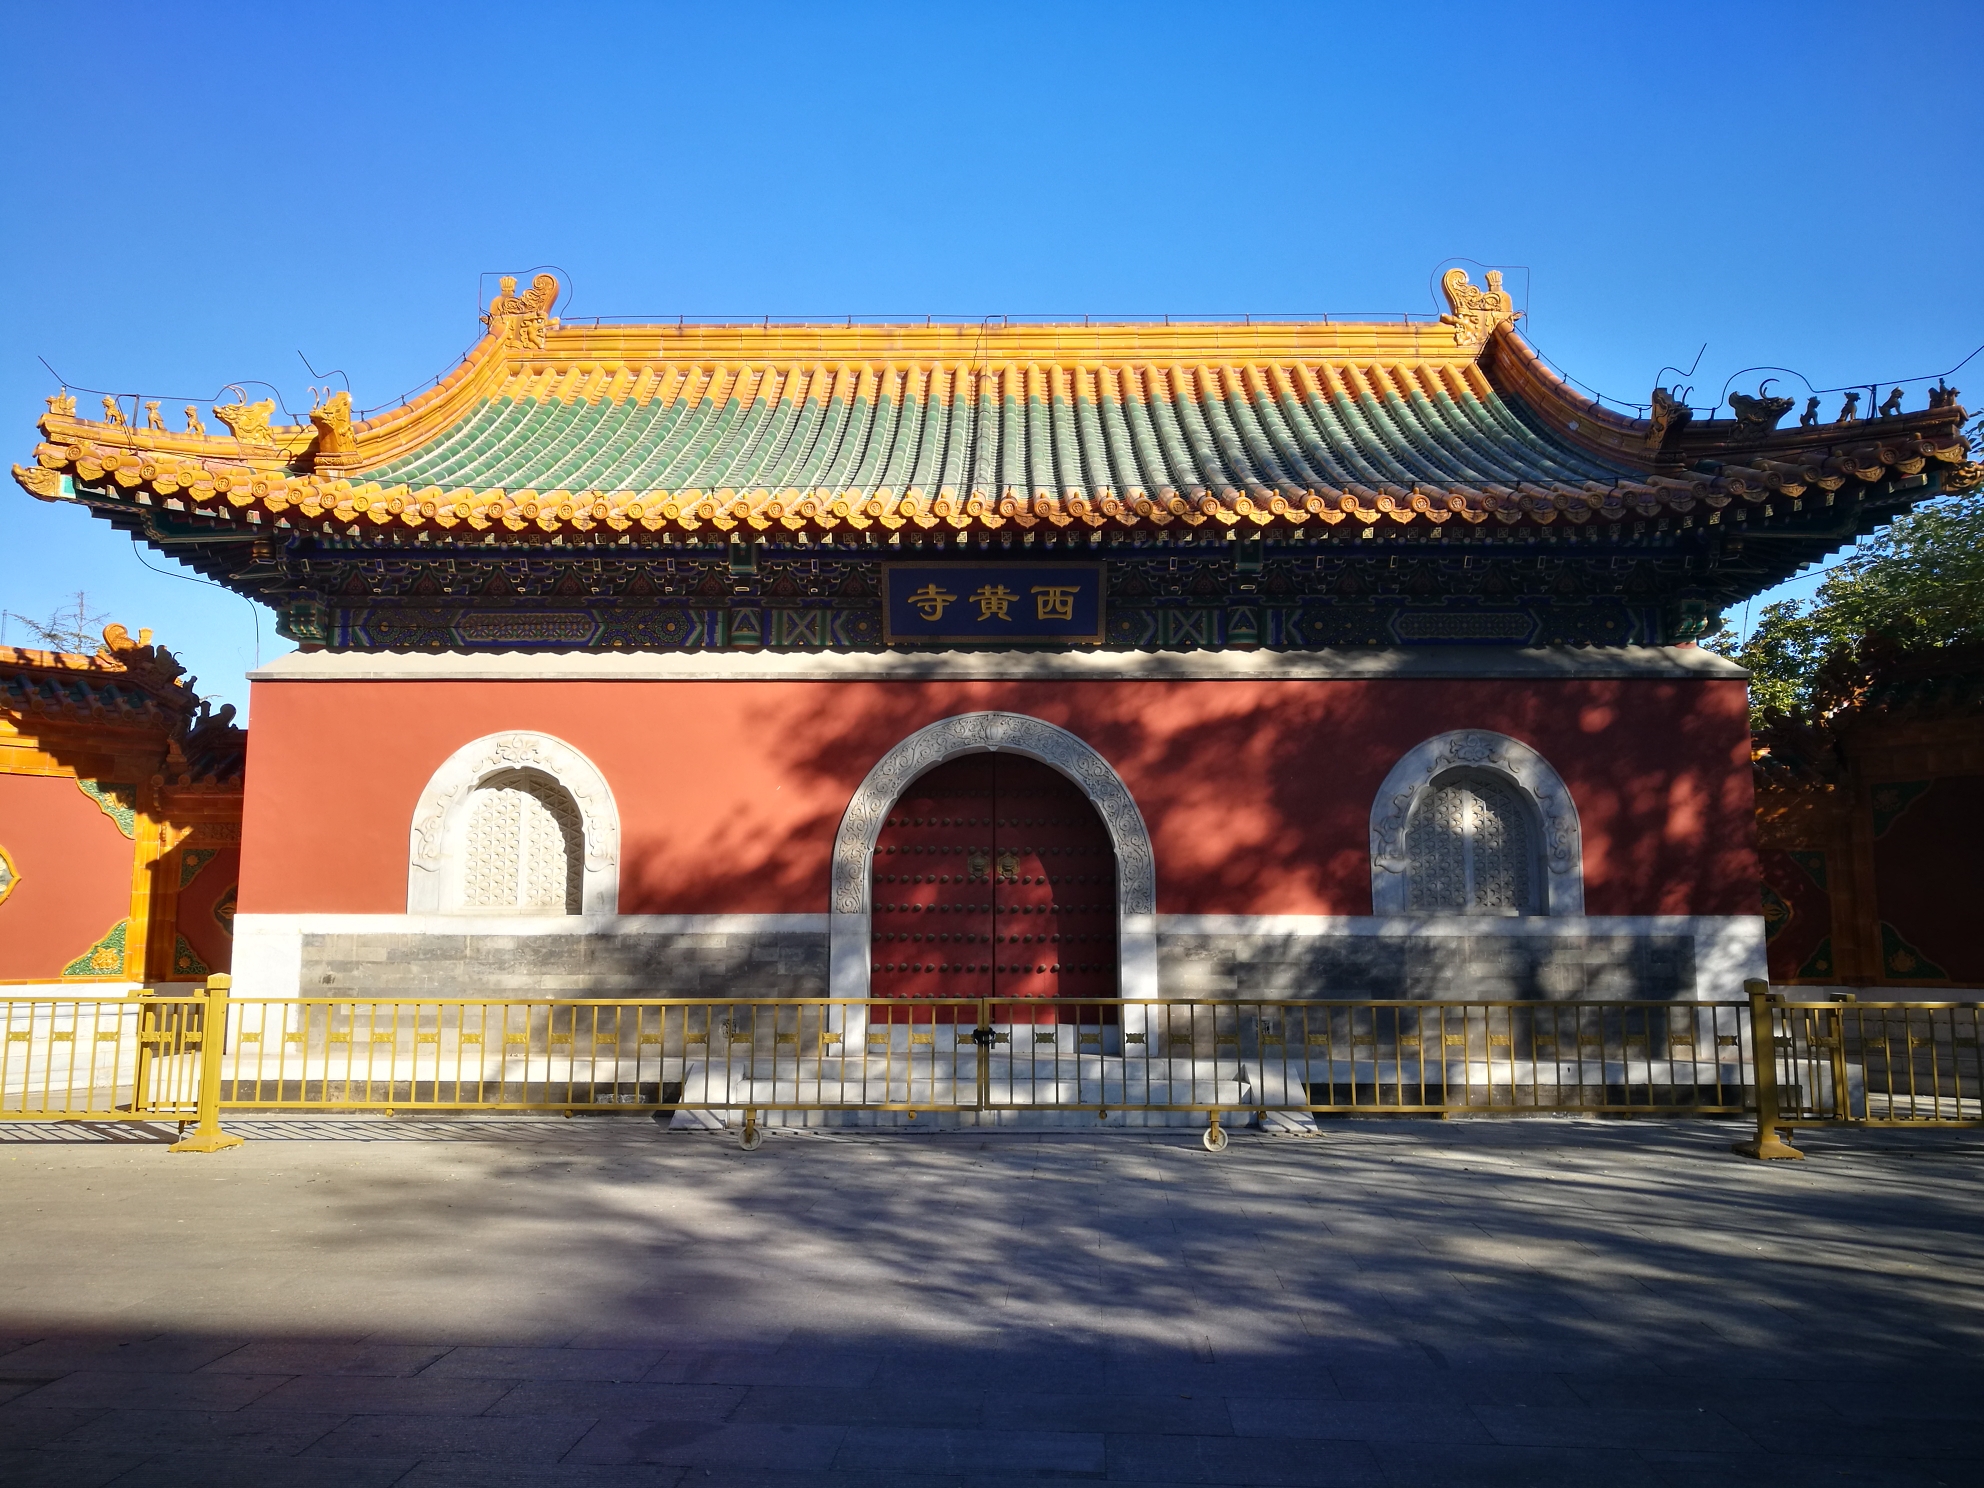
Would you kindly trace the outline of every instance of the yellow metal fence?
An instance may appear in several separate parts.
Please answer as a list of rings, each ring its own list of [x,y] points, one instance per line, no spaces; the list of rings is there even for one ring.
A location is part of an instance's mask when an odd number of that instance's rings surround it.
[[[25,1119],[181,1118],[195,1116],[208,999],[204,992],[185,996],[0,998],[0,1027],[4,1027],[4,1043],[0,1043],[0,1118]]]
[[[126,998],[1,998],[0,1118],[198,1120],[182,1150],[223,1147],[220,1111],[716,1111],[740,1117],[750,1146],[768,1121],[826,1119],[814,1113],[1010,1113],[1086,1111],[1158,1121],[1165,1112],[1207,1121],[1209,1146],[1224,1145],[1221,1121],[1231,1114],[1759,1114],[1758,1156],[1795,1156],[1776,1133],[1812,1122],[1978,1123],[1978,1004],[1789,1004],[1751,983],[1748,1003],[1321,1000],[1054,1001],[794,999],[231,998],[225,976],[199,994]]]
[[[1785,1121],[1806,1124],[1844,1119],[1871,1125],[1971,1125],[1984,1123],[1984,1092],[1980,1092],[1980,1036],[1984,1036],[1984,1006],[1977,1003],[1834,1002],[1818,1004],[1772,999],[1779,1112]]]
[[[783,1111],[1392,1111],[1742,1111],[1742,1004],[1059,1001],[800,999],[565,1001],[309,998],[235,1001],[222,1077],[222,1105],[258,1109],[705,1109]]]

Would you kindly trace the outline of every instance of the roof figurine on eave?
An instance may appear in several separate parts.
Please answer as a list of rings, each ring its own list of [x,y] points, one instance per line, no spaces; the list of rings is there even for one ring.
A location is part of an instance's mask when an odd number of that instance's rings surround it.
[[[484,318],[488,333],[445,380],[402,406],[355,422],[348,392],[325,398],[302,425],[273,424],[274,401],[219,403],[211,430],[188,408],[185,429],[170,430],[151,401],[142,427],[109,397],[101,419],[80,418],[72,395],[51,397],[34,463],[13,473],[33,495],[186,512],[250,540],[276,526],[359,536],[369,529],[592,542],[687,534],[943,529],[1317,528],[1489,522],[1511,527],[1654,520],[1836,491],[1846,484],[1906,483],[1920,500],[1966,461],[1965,414],[1950,392],[1922,410],[1777,429],[1790,400],[1738,397],[1736,420],[1697,421],[1662,391],[1648,420],[1621,417],[1569,388],[1514,330],[1514,305],[1492,271],[1484,290],[1456,267],[1441,280],[1450,313],[1416,322],[1009,324],[563,324],[552,315],[559,282],[542,273],[522,295],[507,277]]]

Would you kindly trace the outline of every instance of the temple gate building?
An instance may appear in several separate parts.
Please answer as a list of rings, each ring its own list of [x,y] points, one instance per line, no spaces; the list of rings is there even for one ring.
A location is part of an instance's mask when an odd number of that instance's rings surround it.
[[[841,324],[560,321],[555,277],[502,286],[478,345],[430,390],[362,418],[340,392],[291,425],[245,395],[167,428],[155,401],[51,399],[26,489],[78,505],[275,611],[296,652],[254,673],[234,969],[240,992],[1106,996],[1725,997],[1765,968],[1744,673],[1693,644],[1722,610],[1935,493],[1967,454],[1955,399],[1779,428],[1789,400],[1738,395],[1733,418],[1699,417],[1663,390],[1644,420],[1608,410],[1556,377],[1517,333],[1509,296],[1448,273],[1448,314],[1375,322]]]

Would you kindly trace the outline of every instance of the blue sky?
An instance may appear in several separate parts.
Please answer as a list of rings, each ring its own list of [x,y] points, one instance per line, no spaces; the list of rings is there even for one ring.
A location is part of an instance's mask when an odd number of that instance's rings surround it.
[[[1816,387],[1937,373],[1984,343],[1979,176],[1984,154],[1984,4],[1137,5],[345,5],[6,4],[0,76],[3,281],[15,287],[0,336],[0,395],[15,461],[29,459],[52,365],[74,385],[186,400],[248,377],[275,384],[299,411],[319,371],[342,370],[361,408],[388,402],[446,368],[473,340],[481,274],[551,263],[570,276],[572,315],[1428,311],[1436,266],[1456,256],[1508,267],[1533,342],[1579,381],[1640,402],[1665,364],[1690,365],[1699,402],[1755,363],[1794,367]],[[285,649],[264,615],[74,510],[35,502],[7,483],[0,608],[43,617],[72,594],[174,647],[215,696],[245,704],[247,666]],[[1954,380],[1984,404],[1984,357]]]

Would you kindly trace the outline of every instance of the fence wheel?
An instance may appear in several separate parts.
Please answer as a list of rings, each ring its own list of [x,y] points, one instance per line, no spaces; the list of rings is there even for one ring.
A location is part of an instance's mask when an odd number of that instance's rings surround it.
[[[1220,1123],[1218,1112],[1214,1113],[1210,1124],[1202,1138],[1203,1145],[1209,1153],[1222,1153],[1230,1143],[1228,1134]]]
[[[740,1140],[741,1149],[748,1152],[757,1150],[763,1145],[764,1134],[757,1122],[757,1111],[748,1109],[745,1113],[745,1121]]]

